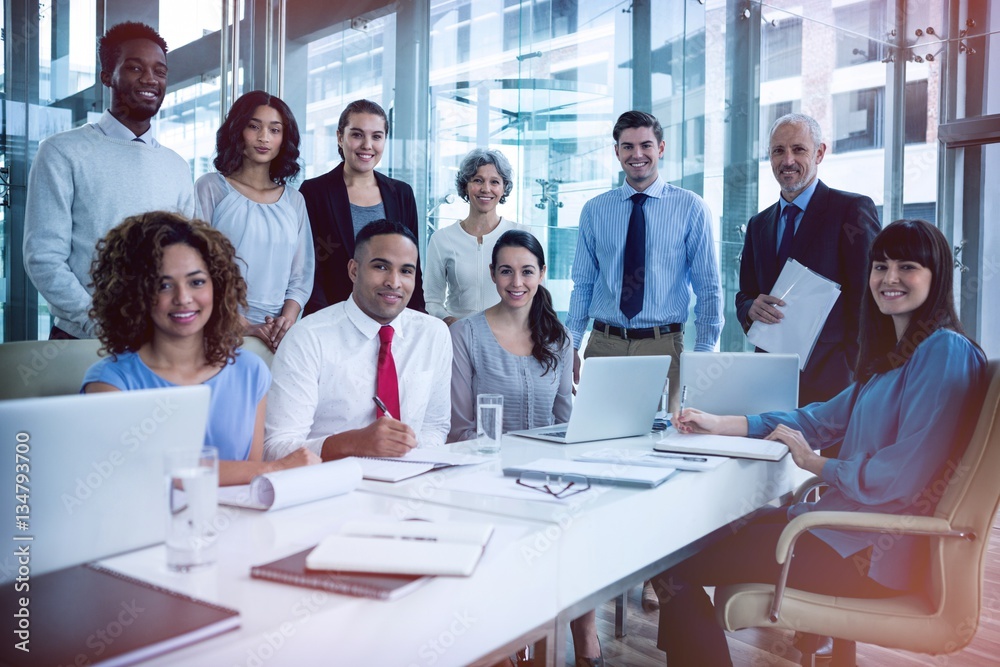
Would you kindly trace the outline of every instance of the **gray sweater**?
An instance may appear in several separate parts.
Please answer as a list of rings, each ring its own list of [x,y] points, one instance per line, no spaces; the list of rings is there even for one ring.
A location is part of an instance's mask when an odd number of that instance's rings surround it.
[[[29,174],[24,229],[24,263],[27,274],[49,305],[57,326],[73,336],[89,338],[94,336],[94,324],[87,315],[91,305],[89,273],[98,240],[126,217],[152,210],[166,210],[192,216],[194,212],[192,176],[187,162],[176,153],[162,146],[107,137],[91,123],[50,137],[41,143]]]

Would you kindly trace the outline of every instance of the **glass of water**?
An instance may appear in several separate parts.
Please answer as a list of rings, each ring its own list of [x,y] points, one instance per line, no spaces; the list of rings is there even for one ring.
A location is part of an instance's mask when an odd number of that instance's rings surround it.
[[[218,452],[215,447],[206,446],[199,449],[169,449],[166,454],[166,466],[168,485],[168,520],[166,544],[168,568],[175,571],[187,571],[193,568],[215,563],[218,533],[215,523],[218,493]]]
[[[478,394],[477,399],[477,447],[479,452],[485,454],[497,454],[500,450],[503,422],[503,394]]]

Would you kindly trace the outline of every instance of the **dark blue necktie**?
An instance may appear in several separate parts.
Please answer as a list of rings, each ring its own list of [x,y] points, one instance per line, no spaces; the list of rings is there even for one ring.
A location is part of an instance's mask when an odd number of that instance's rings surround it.
[[[623,273],[620,309],[627,319],[631,319],[641,311],[643,303],[645,274],[646,234],[646,224],[643,209],[643,205],[648,196],[642,193],[636,193],[631,198],[633,204],[628,226],[623,259]]]
[[[794,234],[795,234],[795,220],[801,209],[793,204],[787,205],[782,213],[782,218],[784,222],[784,229],[778,246],[777,259],[778,270],[780,274],[791,253]]]

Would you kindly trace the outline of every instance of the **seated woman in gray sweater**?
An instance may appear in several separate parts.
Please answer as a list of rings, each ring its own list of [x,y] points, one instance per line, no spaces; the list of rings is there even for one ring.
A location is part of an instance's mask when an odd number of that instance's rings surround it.
[[[454,353],[452,375],[452,421],[449,442],[476,437],[475,398],[480,393],[502,394],[504,398],[503,432],[567,422],[572,406],[572,385],[573,353],[571,341],[553,309],[550,295],[542,285],[546,268],[542,246],[532,234],[520,230],[510,230],[500,236],[493,248],[490,274],[500,297],[500,302],[486,310],[457,321],[451,327]],[[597,636],[594,612],[588,612],[571,623],[578,665],[603,665]]]

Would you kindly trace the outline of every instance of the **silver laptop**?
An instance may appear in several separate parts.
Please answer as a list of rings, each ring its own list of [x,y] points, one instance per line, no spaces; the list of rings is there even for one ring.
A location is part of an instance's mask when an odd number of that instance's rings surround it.
[[[4,451],[0,471],[7,490],[0,500],[0,513],[9,518],[1,534],[7,546],[0,561],[0,581],[9,581],[18,574],[18,555],[26,556],[32,576],[162,542],[166,532],[166,490],[164,453],[167,448],[188,447],[195,451],[204,444],[210,392],[208,386],[183,387],[0,401],[0,439]]]
[[[797,354],[683,352],[680,357],[680,387],[688,387],[685,406],[720,415],[752,415],[770,411],[795,409],[798,404],[799,375]]]
[[[663,390],[671,360],[670,356],[630,356],[626,357],[597,357],[586,360],[569,423],[513,432],[509,434],[566,444],[636,436],[650,432]]]

